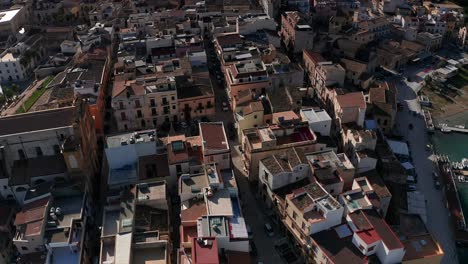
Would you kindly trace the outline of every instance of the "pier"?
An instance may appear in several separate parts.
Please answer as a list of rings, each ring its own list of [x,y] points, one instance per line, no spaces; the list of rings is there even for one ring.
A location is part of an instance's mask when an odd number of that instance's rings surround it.
[[[447,132],[445,133],[451,132],[468,133],[468,129],[467,128],[463,128],[459,127],[449,126],[445,124],[441,124],[443,125],[438,125],[437,128],[443,132]]]

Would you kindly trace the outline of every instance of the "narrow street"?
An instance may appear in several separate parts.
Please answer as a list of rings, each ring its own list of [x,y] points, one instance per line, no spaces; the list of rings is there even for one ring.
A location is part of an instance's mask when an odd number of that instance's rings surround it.
[[[243,165],[241,157],[237,147],[231,146],[232,150],[231,152],[234,169],[234,171],[240,192],[244,217],[248,226],[250,227],[253,234],[253,241],[257,249],[257,262],[280,264],[284,262],[274,247],[274,242],[279,238],[278,229],[273,226],[275,234],[273,237],[269,237],[264,230],[264,224],[268,222],[271,223],[266,214],[266,210],[261,200],[255,198],[255,194],[251,190],[248,179],[242,171]]]
[[[235,138],[234,140],[230,140],[230,144],[233,169],[238,185],[241,201],[243,214],[247,225],[250,227],[253,234],[253,242],[256,248],[257,255],[255,260],[258,262],[280,264],[284,262],[274,247],[274,243],[279,237],[277,228],[274,237],[268,237],[264,230],[264,223],[269,222],[266,209],[261,201],[255,198],[255,193],[252,192],[248,179],[243,171],[243,163],[240,153],[238,149],[239,139]],[[209,42],[205,42],[205,46],[207,51],[208,63],[216,104],[216,110],[215,117],[210,121],[223,121],[227,133],[231,133],[229,126],[234,123],[234,119],[232,109],[228,111],[223,111],[222,103],[228,101],[225,84],[218,82],[217,75],[222,75],[216,63],[216,59],[212,59],[215,55],[213,47]]]
[[[419,114],[411,114],[415,112],[419,113],[421,109],[415,91],[404,82],[397,83],[399,101],[404,105],[404,109],[397,114],[397,127],[401,134],[409,143],[414,164],[418,177],[418,189],[424,194],[427,201],[426,207],[427,213],[427,227],[442,246],[445,253],[442,263],[458,263],[457,258],[453,233],[450,227],[450,221],[449,214],[444,196],[442,191],[435,188],[433,183],[432,174],[434,167],[433,163],[430,159],[432,152],[426,150],[426,145],[430,143],[428,134],[427,134],[424,121]],[[409,130],[409,124],[413,124],[413,129]]]

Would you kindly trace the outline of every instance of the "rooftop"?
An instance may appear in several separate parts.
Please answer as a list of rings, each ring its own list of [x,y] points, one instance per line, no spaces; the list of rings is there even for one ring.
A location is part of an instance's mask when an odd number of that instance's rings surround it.
[[[217,240],[215,239],[201,239],[193,238],[192,243],[192,258],[195,264],[201,263],[212,264],[218,264],[219,262],[218,251],[218,247]]]
[[[209,96],[213,96],[214,94],[210,78],[208,72],[201,72],[203,73],[192,74],[190,77],[186,76],[177,76],[176,79],[177,89],[177,93],[178,99],[183,99],[197,97]]]
[[[264,164],[264,165],[273,175],[273,176],[279,173],[284,172],[292,172],[295,166],[302,164],[306,164],[307,162],[302,151],[298,150],[295,148],[287,148],[284,152],[275,154],[268,157],[260,161]]]
[[[316,110],[312,108],[307,108],[309,109],[301,109],[301,114],[307,122],[312,123],[331,120],[331,118],[326,111],[322,109]]]
[[[225,132],[223,122],[212,122],[208,123],[199,123],[200,129],[200,135],[202,138],[204,151],[208,151],[212,150],[216,151],[223,150],[229,150],[229,144]]]
[[[311,235],[311,237],[321,250],[335,263],[365,263],[364,255],[360,252],[358,248],[353,244],[352,239],[352,233],[347,225],[343,223],[343,225],[316,233]],[[340,229],[340,227],[348,231],[342,232],[338,233]]]
[[[210,215],[215,215],[232,216],[234,215],[232,201],[231,203],[230,193],[229,189],[225,188],[223,189],[219,189],[215,191],[213,191],[213,195],[212,196],[208,196],[207,201],[207,213]]]
[[[337,96],[337,100],[341,108],[346,108],[359,107],[360,109],[364,109],[366,108],[366,104],[364,96],[362,92],[352,92],[343,95],[339,95]]]
[[[9,116],[0,118],[0,137],[2,136],[46,130],[72,126],[75,119],[75,107],[66,107],[50,110],[34,112]]]
[[[107,148],[114,148],[126,145],[133,144],[155,142],[156,134],[155,130],[144,130],[146,131],[142,131],[120,134],[106,137]]]
[[[13,177],[10,178],[9,183],[11,186],[26,184],[31,184],[31,177],[45,176],[62,174],[67,172],[67,167],[64,160],[63,155],[55,155],[53,156],[42,156],[33,158],[17,160],[13,161],[12,173]]]
[[[209,185],[208,179],[204,173],[198,173],[200,174],[185,175],[180,177],[180,194],[184,193],[193,194],[199,193],[203,190],[201,189],[208,187]]]
[[[22,8],[18,8],[20,9],[1,10],[0,13],[0,23],[6,23],[10,21],[19,13]]]
[[[440,245],[432,236],[425,227],[424,223],[419,215],[411,214],[400,214],[400,226],[398,234],[405,248],[405,255],[403,261],[408,261],[417,259],[421,259],[435,257],[442,257],[444,253]]]
[[[197,220],[197,229],[198,237],[224,237],[229,236],[229,227],[227,218],[223,216],[203,216],[203,217]]]

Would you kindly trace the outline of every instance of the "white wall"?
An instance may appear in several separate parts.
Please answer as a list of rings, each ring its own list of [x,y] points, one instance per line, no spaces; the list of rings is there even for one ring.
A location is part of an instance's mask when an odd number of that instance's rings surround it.
[[[362,159],[357,159],[357,163],[358,173],[361,173],[369,171],[375,169],[377,161],[378,160],[373,158],[367,157],[366,157]]]
[[[405,253],[404,247],[391,250],[389,250],[382,242],[381,246],[376,247],[378,248],[376,253],[379,259],[382,263],[382,264],[386,264],[401,263]]]
[[[247,240],[243,241],[245,240],[235,241],[236,240],[230,241],[230,237],[216,237],[218,244],[218,249],[221,250],[221,248],[225,248],[227,250],[243,252],[249,252],[249,241]]]

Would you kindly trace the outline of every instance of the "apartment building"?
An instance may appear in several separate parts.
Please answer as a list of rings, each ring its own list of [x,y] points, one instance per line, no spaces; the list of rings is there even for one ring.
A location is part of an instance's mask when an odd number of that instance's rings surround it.
[[[224,73],[226,68],[235,63],[244,61],[249,60],[254,60],[260,58],[260,52],[256,46],[246,42],[244,38],[237,33],[219,34],[214,40],[214,44],[216,53],[221,63],[221,69]]]
[[[377,87],[373,87],[369,89],[368,103],[369,101],[368,113],[372,114],[377,123],[381,129],[385,134],[390,134],[394,128],[396,115],[397,111],[397,90],[394,84],[389,82],[384,82]]]
[[[197,118],[214,116],[215,112],[215,98],[213,89],[209,74],[207,71],[197,73],[193,72],[191,76],[177,76],[175,80],[176,81],[178,101],[177,101],[180,118],[180,120],[184,120],[189,121]]]
[[[306,158],[310,165],[314,177],[323,187],[329,193],[333,195],[337,195],[343,192],[343,190],[347,190],[351,188],[355,174],[355,169],[347,156],[343,153],[336,154],[333,150],[326,150],[311,153],[306,155]]]
[[[32,71],[37,65],[44,52],[44,48],[42,45],[43,37],[37,34],[28,38],[23,42],[19,42],[5,50],[0,55],[0,82],[15,82],[22,81],[30,77]],[[35,56],[31,56],[32,53]]]
[[[305,108],[300,110],[300,114],[302,121],[306,121],[309,125],[309,126],[315,133],[320,135],[323,136],[330,136],[331,129],[332,123],[332,119],[324,109]]]
[[[326,62],[326,61],[320,54],[308,49],[303,50],[303,59],[305,67],[305,71],[309,78],[310,83],[312,87],[315,87],[317,83],[315,76],[315,72],[318,65],[320,63]]]
[[[226,169],[231,168],[231,156],[229,142],[228,142],[223,122],[203,122],[199,124],[200,137],[202,142],[202,146],[201,144],[203,163],[216,163],[217,167],[221,169]]]
[[[169,205],[170,200],[167,192],[165,183],[157,181],[150,182],[139,184],[129,190],[125,190],[120,194],[108,198],[108,204],[104,208],[100,244],[99,263],[103,264],[108,263],[119,263],[123,264],[132,263],[141,263],[147,261],[155,263],[171,263],[170,250],[171,244],[170,233],[172,229]]]
[[[243,131],[243,135],[241,140],[242,146],[244,166],[249,176],[249,180],[254,182],[258,181],[259,164],[261,160],[270,156],[276,153],[280,153],[292,147],[308,152],[323,150],[326,146],[325,144],[317,143],[317,138],[314,132],[309,127],[307,123],[301,123],[293,125],[279,124],[271,126],[247,129]]]
[[[242,131],[246,129],[263,126],[271,115],[269,111],[265,111],[263,104],[263,100],[258,101],[253,101],[244,106],[238,106],[234,116],[236,120],[237,132],[239,140],[242,138]],[[271,117],[269,120],[271,121]]]
[[[86,105],[80,101],[75,106],[29,113],[4,117],[0,118],[0,138],[2,142],[0,150],[0,158],[4,164],[0,173],[1,196],[7,199],[15,199],[19,204],[23,204],[26,191],[31,187],[46,182],[78,180],[82,186],[83,190],[88,189],[90,194],[94,194],[93,190],[94,176],[99,169],[97,154],[96,137],[92,119]]]
[[[277,153],[261,160],[259,166],[259,189],[265,204],[269,207],[278,206],[277,201],[282,198],[276,197],[276,191],[287,186],[303,180],[309,178],[311,174],[310,168],[304,154],[300,149],[291,148],[279,153]],[[280,210],[280,214],[282,214],[282,210]]]
[[[334,105],[335,118],[339,120],[340,124],[354,123],[361,127],[363,126],[364,122],[367,105],[364,96],[362,92],[352,92],[341,95],[337,95],[334,99],[333,105]]]
[[[420,43],[425,46],[426,53],[427,52],[433,52],[439,49],[442,45],[443,35],[436,33],[433,34],[428,32],[419,32],[417,35],[416,41]]]
[[[29,13],[26,7],[16,5],[11,9],[1,10],[0,13],[1,20],[0,21],[0,33],[2,36],[15,35],[19,34],[20,29],[26,24],[29,18]]]
[[[325,101],[329,93],[328,89],[331,88],[343,87],[345,78],[346,71],[340,64],[329,62],[321,62],[317,64],[315,70],[315,74],[314,74],[316,82],[314,87],[316,95],[320,98]]]
[[[203,167],[202,171],[190,174],[183,174],[179,180],[179,194],[181,198],[181,207],[180,248],[178,251],[178,263],[208,263],[203,261],[209,259],[209,263],[220,263],[219,258],[234,255],[245,258],[248,263],[250,261],[248,256],[249,248],[249,243],[247,229],[241,210],[237,184],[232,169],[221,169],[214,164],[206,163]]]
[[[161,78],[148,76],[144,78],[136,80],[124,80],[121,78],[115,81],[112,93],[112,106],[119,131],[124,131],[138,129],[143,129],[156,127],[164,123],[168,123],[172,121],[178,121],[178,116],[177,93],[175,77],[165,77]]]
[[[65,187],[56,186],[52,188],[53,184],[49,183],[43,183],[32,188],[27,191],[24,204],[21,210],[16,216],[14,224],[16,227],[16,232],[13,238],[13,243],[21,254],[19,259],[34,259],[39,260],[41,255],[45,259],[50,259],[51,263],[72,262],[79,263],[90,261],[91,257],[91,248],[83,242],[88,239],[87,228],[87,223],[90,213],[90,202],[87,198],[87,195],[69,186]]]
[[[307,256],[308,248],[307,248],[309,236],[328,229],[341,223],[344,210],[342,206],[317,182],[313,182],[298,189],[293,190],[291,194],[286,195],[286,202],[285,217],[283,221],[287,229],[293,236],[295,240],[300,246],[304,254]]]
[[[168,164],[168,159],[164,152],[164,145],[157,137],[155,130],[142,130],[144,131],[133,132],[107,136],[104,152],[104,161],[101,182],[101,192],[104,193],[108,190],[118,190],[130,185],[135,184],[149,180],[165,180],[169,188],[175,188],[177,176],[171,177]]]
[[[235,63],[226,68],[225,74],[226,84],[231,103],[232,108],[236,109],[238,102],[242,101],[244,96],[251,99],[253,95],[265,94],[267,90],[271,87],[271,82],[268,76],[267,68],[261,60],[257,59],[258,60],[252,60]]]
[[[281,30],[280,35],[283,42],[289,51],[296,53],[301,52],[306,49],[312,49],[314,44],[315,33],[313,29],[309,24],[306,18],[300,13],[296,11],[292,11],[290,12],[286,12],[281,15]]]
[[[356,263],[366,262],[369,258],[376,257],[382,263],[398,263],[402,261],[405,253],[404,246],[385,221],[378,214],[375,210],[359,210],[354,213],[347,215],[343,223],[327,230],[311,235],[310,248],[311,256],[315,262],[329,261],[335,263],[349,262]]]

